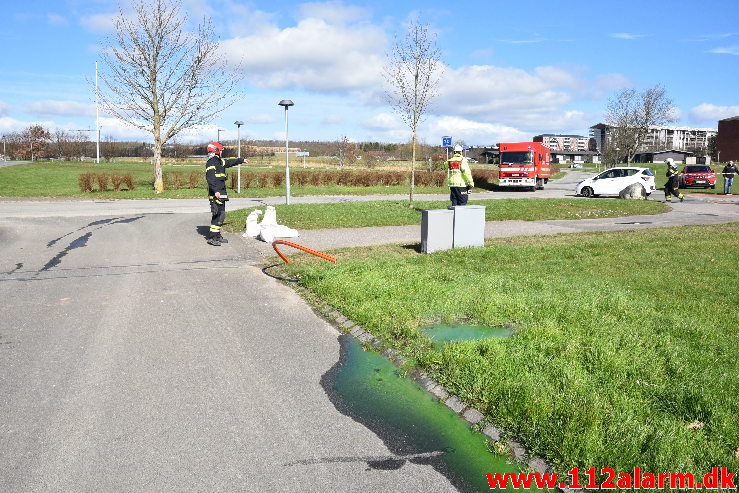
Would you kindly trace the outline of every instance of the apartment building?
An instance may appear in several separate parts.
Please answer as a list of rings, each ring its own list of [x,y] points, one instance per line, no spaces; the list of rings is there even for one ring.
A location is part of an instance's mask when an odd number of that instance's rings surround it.
[[[719,155],[719,160],[724,162],[730,160],[739,161],[739,116],[723,119],[718,122],[718,132],[717,143]]]
[[[700,148],[707,148],[710,137],[717,135],[718,130],[714,128],[701,128],[685,127],[663,126],[653,126],[650,130],[640,148],[639,151],[655,151],[667,149],[685,151]],[[598,151],[602,152],[608,141],[612,127],[602,123],[590,127],[590,137],[594,139]]]
[[[542,143],[553,151],[589,151],[589,138],[584,136],[574,135],[548,134],[534,136],[533,141]]]

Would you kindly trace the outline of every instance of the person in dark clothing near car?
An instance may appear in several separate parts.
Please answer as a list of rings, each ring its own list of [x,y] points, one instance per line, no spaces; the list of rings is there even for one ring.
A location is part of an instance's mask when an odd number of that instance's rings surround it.
[[[667,178],[667,181],[665,185],[665,202],[671,202],[671,196],[674,195],[682,202],[684,198],[683,194],[678,191],[679,181],[679,175],[677,167],[672,158],[668,158],[667,161],[668,166],[666,174]]]
[[[209,234],[207,238],[207,243],[214,246],[218,246],[229,241],[221,235],[221,229],[224,222],[226,213],[225,204],[228,199],[226,185],[226,168],[248,162],[242,158],[225,160],[221,158],[221,154],[224,148],[219,142],[212,142],[207,146],[208,154],[208,159],[205,166],[205,171],[208,188],[209,198],[212,215]]]
[[[739,170],[733,161],[729,161],[727,165],[722,169],[722,174],[724,178],[724,195],[732,195],[732,186],[735,174],[739,174]]]

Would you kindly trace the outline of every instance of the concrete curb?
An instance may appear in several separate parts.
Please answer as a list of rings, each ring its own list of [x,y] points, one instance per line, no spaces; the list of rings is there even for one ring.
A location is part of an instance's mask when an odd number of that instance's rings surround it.
[[[476,428],[492,442],[502,442],[510,451],[512,459],[520,465],[529,467],[533,471],[540,474],[555,472],[543,458],[531,455],[524,445],[513,439],[502,441],[505,431],[487,419],[483,413],[463,401],[457,396],[452,394],[434,379],[417,368],[412,368],[407,376],[420,387],[434,396],[443,404],[465,421]],[[397,350],[386,346],[383,342],[354,322],[326,303],[314,306],[315,311],[323,318],[333,325],[340,332],[350,335],[365,345],[377,349],[385,348],[379,353],[398,368],[406,366],[407,360],[400,355]],[[291,285],[305,299],[309,299],[307,290],[299,286]],[[557,491],[567,493],[576,493],[568,488],[556,487]]]

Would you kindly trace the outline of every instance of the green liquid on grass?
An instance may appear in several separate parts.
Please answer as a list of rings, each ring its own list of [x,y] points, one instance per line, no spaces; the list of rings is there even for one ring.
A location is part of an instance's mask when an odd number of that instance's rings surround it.
[[[434,343],[436,348],[440,349],[445,343],[489,338],[493,337],[498,338],[504,338],[512,335],[512,329],[501,327],[475,326],[455,325],[437,325],[422,329],[423,333],[427,335]]]
[[[396,368],[382,356],[372,351],[364,351],[359,342],[349,336],[341,336],[342,360],[323,378],[323,384],[337,409],[366,426],[380,437],[393,454],[393,458],[364,458],[370,467],[381,469],[398,469],[407,461],[431,465],[448,478],[461,492],[490,491],[485,473],[519,472],[518,468],[488,451],[485,436],[472,431],[469,424],[412,381],[398,376]]]

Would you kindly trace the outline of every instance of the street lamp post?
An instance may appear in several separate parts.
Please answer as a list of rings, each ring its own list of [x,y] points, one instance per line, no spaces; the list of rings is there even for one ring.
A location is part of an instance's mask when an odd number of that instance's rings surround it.
[[[241,158],[240,135],[240,126],[245,123],[242,121],[235,121],[234,123],[237,127],[237,158]],[[240,162],[238,166],[237,185],[237,193],[240,193],[240,183],[241,179],[240,166]]]
[[[221,143],[220,142],[220,132],[224,130],[223,129],[217,128],[217,142]]]
[[[278,104],[284,107],[285,111],[285,142],[286,164],[286,205],[290,205],[290,183],[289,164],[288,141],[288,108],[294,105],[293,101],[289,100],[281,100]]]
[[[96,60],[95,66],[96,70],[95,78],[96,90],[96,127],[97,131],[96,158],[96,163],[99,164],[100,162],[100,135],[99,112],[99,102],[98,79],[98,65]]]

